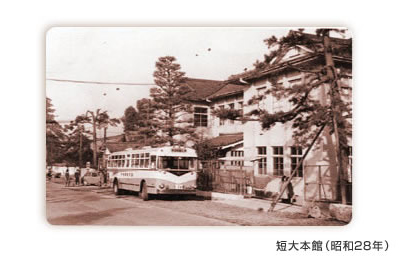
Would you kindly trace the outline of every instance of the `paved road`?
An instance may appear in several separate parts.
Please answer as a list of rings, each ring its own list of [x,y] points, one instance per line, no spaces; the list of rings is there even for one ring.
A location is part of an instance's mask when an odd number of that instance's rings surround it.
[[[83,187],[72,187],[66,188],[61,184],[47,181],[47,214],[48,220],[51,224],[70,225],[146,225],[196,226],[255,225],[261,226],[270,225],[293,225],[300,226],[305,225],[309,226],[322,225],[345,225],[340,222],[327,219],[309,219],[306,214],[288,212],[283,210],[272,213],[268,213],[261,208],[257,209],[251,209],[237,204],[233,204],[228,201],[212,201],[200,199],[163,198],[144,202],[136,196],[132,194],[120,196],[115,196],[110,188],[100,188],[95,186]]]
[[[191,225],[210,226],[215,225],[222,226],[235,224],[225,221],[179,211],[167,208],[155,206],[154,203],[144,202],[133,195],[119,196],[114,196],[108,189],[99,189],[96,187],[76,187],[66,188],[60,184],[48,182],[47,187],[46,200],[47,204],[46,209],[48,222],[55,225],[163,225],[180,226]]]

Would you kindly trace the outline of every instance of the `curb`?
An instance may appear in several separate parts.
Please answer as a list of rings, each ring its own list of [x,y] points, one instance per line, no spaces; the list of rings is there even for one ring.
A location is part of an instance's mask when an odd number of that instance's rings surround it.
[[[200,196],[206,198],[204,199],[217,200],[239,200],[244,199],[246,198],[242,195],[238,195],[230,194],[215,192],[206,191],[196,190],[196,196]]]

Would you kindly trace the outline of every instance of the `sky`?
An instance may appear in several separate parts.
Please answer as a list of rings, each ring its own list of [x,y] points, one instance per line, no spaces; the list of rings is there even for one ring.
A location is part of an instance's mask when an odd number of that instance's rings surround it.
[[[110,116],[118,118],[122,117],[125,109],[129,106],[136,106],[136,101],[149,95],[150,84],[154,83],[152,75],[155,69],[155,63],[159,57],[169,55],[175,56],[183,71],[187,77],[220,80],[227,79],[230,75],[243,72],[245,68],[251,69],[254,62],[258,59],[262,60],[268,49],[263,40],[273,35],[279,37],[287,34],[290,28],[240,27],[222,28],[218,27],[55,27],[48,31],[46,37],[46,96],[50,98],[55,109],[56,119],[60,121],[73,120],[77,115],[84,114],[88,110],[94,110],[98,109],[107,110]],[[105,82],[112,83],[107,85],[56,81],[50,79]],[[117,83],[135,83],[139,85],[122,85]]]

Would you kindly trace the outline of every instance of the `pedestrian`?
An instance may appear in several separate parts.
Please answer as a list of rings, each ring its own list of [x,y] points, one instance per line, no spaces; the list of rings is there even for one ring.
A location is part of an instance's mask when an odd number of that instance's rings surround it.
[[[108,186],[109,178],[108,172],[107,171],[107,167],[105,167],[104,170],[104,183],[106,187]]]
[[[77,169],[74,175],[75,175],[75,185],[78,186],[79,186],[80,182],[79,179],[80,181],[80,170],[78,167]]]
[[[70,182],[70,176],[68,166],[65,173],[65,186],[68,187]]]
[[[287,186],[288,198],[288,203],[291,204],[292,204],[292,199],[294,195],[293,185],[292,185],[291,181],[289,181]],[[289,177],[286,177],[286,181],[290,180],[289,179]]]
[[[51,165],[48,169],[48,171],[47,176],[49,181],[51,181],[52,175],[52,170]]]
[[[100,170],[99,173],[99,187],[102,187],[104,180],[104,175],[102,170]]]
[[[107,186],[107,171],[105,167],[103,170],[104,185]]]
[[[288,198],[288,191],[286,187],[281,196],[282,202],[286,203]],[[281,178],[279,190],[281,193],[283,189],[286,181],[286,178],[288,177],[284,176]]]

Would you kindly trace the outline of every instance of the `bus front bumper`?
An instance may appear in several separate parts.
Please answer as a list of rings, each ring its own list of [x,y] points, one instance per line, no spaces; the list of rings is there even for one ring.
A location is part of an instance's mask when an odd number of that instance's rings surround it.
[[[157,194],[163,194],[168,195],[168,194],[185,195],[195,195],[196,193],[196,189],[157,189]]]

